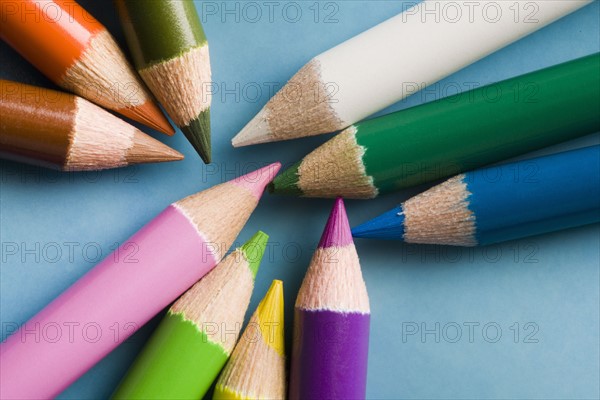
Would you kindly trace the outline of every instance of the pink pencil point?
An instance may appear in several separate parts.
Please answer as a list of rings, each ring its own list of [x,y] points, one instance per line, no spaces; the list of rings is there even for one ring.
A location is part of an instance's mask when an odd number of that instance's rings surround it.
[[[335,202],[324,230],[318,247],[321,248],[346,246],[353,243],[351,232],[343,200],[340,196],[335,201]]]
[[[269,165],[239,177],[233,180],[234,183],[248,190],[258,199],[262,196],[265,188],[274,178],[277,174],[281,167],[281,162],[276,162]]]

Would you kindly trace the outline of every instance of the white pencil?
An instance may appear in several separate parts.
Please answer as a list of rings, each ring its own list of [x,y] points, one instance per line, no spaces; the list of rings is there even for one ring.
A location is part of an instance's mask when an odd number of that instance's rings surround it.
[[[236,147],[316,135],[340,130],[373,114],[434,83],[572,12],[592,2],[591,0],[546,0],[534,3],[529,0],[501,1],[455,1],[425,0],[402,13],[315,57],[298,72],[265,106],[231,142]]]

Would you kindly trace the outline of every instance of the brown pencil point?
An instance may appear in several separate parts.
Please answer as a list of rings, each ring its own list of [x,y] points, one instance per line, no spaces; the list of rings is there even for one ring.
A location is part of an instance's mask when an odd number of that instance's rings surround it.
[[[129,164],[151,163],[158,162],[178,161],[185,158],[182,154],[159,141],[149,136],[138,130],[136,130],[133,137],[132,146],[127,150],[126,159]]]
[[[158,131],[166,134],[170,136],[174,135],[175,131],[166,118],[158,106],[153,101],[147,101],[147,102],[136,107],[130,107],[118,110],[118,112],[134,120],[143,122],[145,125],[149,126]]]

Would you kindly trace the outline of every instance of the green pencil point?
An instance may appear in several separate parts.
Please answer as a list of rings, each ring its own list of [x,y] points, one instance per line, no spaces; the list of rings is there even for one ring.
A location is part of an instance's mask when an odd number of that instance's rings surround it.
[[[211,162],[211,138],[210,115],[210,108],[203,111],[193,120],[186,126],[180,128],[181,130],[205,163],[207,164]]]
[[[289,168],[275,178],[272,183],[268,184],[268,189],[270,193],[287,195],[302,196],[303,194],[302,190],[298,187],[298,170],[301,164],[301,161]]]
[[[261,231],[257,231],[241,248],[242,252],[243,252],[246,259],[249,263],[249,268],[253,274],[254,278],[255,278],[265,251],[269,236],[265,233]]]

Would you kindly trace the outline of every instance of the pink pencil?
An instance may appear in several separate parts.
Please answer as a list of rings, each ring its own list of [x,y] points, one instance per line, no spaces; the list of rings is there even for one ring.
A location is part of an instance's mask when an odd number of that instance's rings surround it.
[[[212,269],[232,244],[256,206],[266,186],[279,170],[281,164],[275,163],[259,170],[188,197],[171,205],[133,236],[118,250],[109,256],[70,287],[0,345],[0,399],[48,399],[56,396]],[[132,254],[132,247],[136,253],[126,262],[119,254]]]

